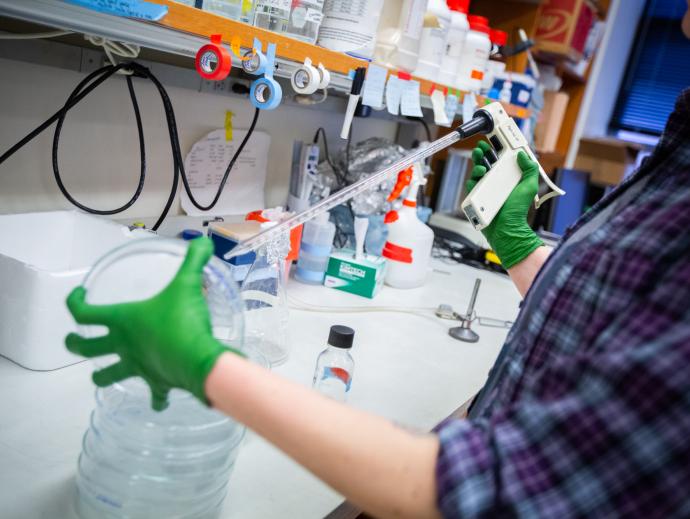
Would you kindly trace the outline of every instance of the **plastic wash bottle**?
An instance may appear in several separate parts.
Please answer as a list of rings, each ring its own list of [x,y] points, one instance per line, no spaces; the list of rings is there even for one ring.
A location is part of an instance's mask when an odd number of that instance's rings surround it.
[[[419,186],[424,184],[422,169],[419,165],[415,165],[400,173],[395,188],[389,197],[389,201],[395,200],[404,188],[409,185],[408,193],[400,209],[389,211],[384,219],[388,226],[388,237],[384,247],[382,255],[388,260],[385,283],[390,286],[398,288],[414,288],[422,286],[427,278],[434,238],[434,234],[430,227],[420,221],[417,215],[417,206],[416,199]]]

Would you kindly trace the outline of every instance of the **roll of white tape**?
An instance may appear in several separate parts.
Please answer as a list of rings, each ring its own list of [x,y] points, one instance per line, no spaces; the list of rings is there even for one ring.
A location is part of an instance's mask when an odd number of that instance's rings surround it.
[[[330,76],[330,72],[324,67],[322,63],[319,62],[318,69],[320,76],[320,81],[318,87],[320,89],[326,89],[329,83],[331,78]]]
[[[312,64],[310,58],[306,58],[303,65],[295,70],[291,77],[291,84],[294,91],[299,94],[303,94],[307,95],[312,94],[318,89],[321,82],[321,73]]]

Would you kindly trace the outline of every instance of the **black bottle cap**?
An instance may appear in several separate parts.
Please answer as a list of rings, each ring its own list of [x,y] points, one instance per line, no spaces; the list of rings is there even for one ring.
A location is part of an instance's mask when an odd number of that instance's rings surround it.
[[[328,344],[335,347],[346,349],[350,349],[353,345],[354,333],[355,333],[353,329],[349,327],[341,325],[333,325],[330,329]]]

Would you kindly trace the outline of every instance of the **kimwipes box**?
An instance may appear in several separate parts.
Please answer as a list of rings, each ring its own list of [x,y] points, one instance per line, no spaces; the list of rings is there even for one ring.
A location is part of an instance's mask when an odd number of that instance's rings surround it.
[[[540,54],[562,56],[572,61],[578,61],[582,59],[588,34],[596,19],[596,10],[589,0],[546,0],[541,3],[538,13],[538,23],[535,35],[536,49]]]

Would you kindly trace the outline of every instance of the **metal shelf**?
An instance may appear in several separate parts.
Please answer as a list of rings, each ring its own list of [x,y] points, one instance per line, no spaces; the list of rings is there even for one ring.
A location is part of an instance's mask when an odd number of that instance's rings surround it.
[[[207,43],[210,34],[241,35],[243,47],[248,48],[256,35],[263,42],[277,42],[278,55],[275,76],[288,80],[296,68],[308,57],[317,62],[322,62],[331,73],[330,90],[344,94],[350,92],[351,82],[347,72],[359,66],[367,67],[368,62],[238,22],[167,0],[152,0],[156,3],[168,5],[169,13],[158,23],[149,22],[110,15],[57,0],[0,0],[0,15],[46,26],[78,33],[91,34],[114,40],[137,44],[142,47],[166,53],[193,58],[200,47]],[[431,109],[431,103],[428,94],[435,83],[419,78],[414,78],[421,82],[421,107]],[[508,113],[513,116],[522,117],[529,115],[529,109],[505,104]],[[239,60],[234,59],[233,65],[239,67]]]

